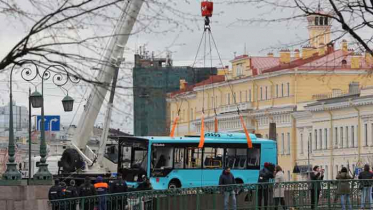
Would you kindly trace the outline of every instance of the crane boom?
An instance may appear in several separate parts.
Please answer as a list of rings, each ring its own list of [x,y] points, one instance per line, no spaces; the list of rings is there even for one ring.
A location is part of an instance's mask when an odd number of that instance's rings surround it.
[[[111,82],[115,73],[116,68],[119,68],[121,60],[123,56],[125,45],[126,45],[144,0],[129,0],[124,6],[123,12],[121,17],[118,21],[118,25],[105,53],[102,66],[96,78],[101,85],[95,85],[93,88],[78,124],[77,129],[74,134],[72,141],[73,146],[83,152],[89,140],[96,120],[99,112],[109,88]]]

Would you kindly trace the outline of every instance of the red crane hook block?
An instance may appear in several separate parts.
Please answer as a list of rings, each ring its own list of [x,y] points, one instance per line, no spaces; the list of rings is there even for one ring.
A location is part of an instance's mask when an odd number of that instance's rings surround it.
[[[212,17],[213,9],[213,2],[206,1],[202,1],[204,2],[201,2],[201,8],[202,16],[205,17]]]

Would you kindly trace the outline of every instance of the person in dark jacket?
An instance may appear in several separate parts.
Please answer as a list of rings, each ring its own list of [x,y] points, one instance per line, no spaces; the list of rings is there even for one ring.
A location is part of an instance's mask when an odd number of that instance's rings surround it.
[[[144,175],[143,174],[142,179],[143,180],[140,184],[137,189],[140,191],[145,190],[151,190],[153,189],[149,179]]]
[[[107,210],[106,200],[106,193],[107,195],[109,191],[109,187],[107,183],[103,182],[103,178],[100,176],[98,176],[96,180],[96,184],[94,184],[94,186],[96,190],[98,195],[100,195],[99,200],[98,210]]]
[[[264,183],[267,183],[272,179],[274,178],[274,167],[276,167],[272,164],[267,162],[264,164],[263,170],[262,168],[259,173],[258,183],[260,183],[260,185],[258,187],[258,205],[259,209],[265,209],[268,205],[268,198],[269,190],[269,185]],[[263,208],[262,207],[262,203],[264,203],[264,204]]]
[[[219,185],[222,186],[227,185],[231,185],[236,184],[235,179],[233,175],[230,171],[230,167],[226,167],[223,171],[219,179]],[[235,210],[236,210],[236,199],[235,192],[234,190],[226,189],[224,191],[224,210],[228,210],[229,198],[232,197],[232,208]]]
[[[321,184],[319,181],[323,180],[324,176],[324,171],[323,169],[319,169],[321,168],[317,165],[313,167],[313,171],[310,174],[310,179],[312,182],[310,186],[311,200],[311,209],[314,209],[318,202],[321,190]]]
[[[112,182],[110,189],[112,194],[121,193],[120,195],[115,195],[115,199],[112,199],[113,202],[111,206],[112,206],[112,209],[116,209],[120,210],[125,209],[125,207],[127,204],[127,196],[124,194],[122,193],[126,193],[128,191],[128,187],[126,181],[122,179],[122,174],[118,173],[117,175],[117,179],[116,180]]]
[[[60,209],[57,201],[56,203],[54,200],[62,199],[62,189],[59,183],[59,180],[55,180],[55,185],[50,188],[48,195],[48,197],[50,201],[52,206],[52,210],[58,210]]]
[[[65,193],[65,198],[73,199],[78,197],[78,190],[75,186],[75,180],[71,180],[70,182],[70,186],[67,187]],[[76,200],[70,200],[68,201],[70,205],[67,206],[67,209],[72,210],[76,210],[76,204],[77,204]]]
[[[353,178],[348,174],[348,171],[346,167],[343,167],[340,172],[337,176],[336,179],[339,180],[338,185],[338,194],[342,196],[341,197],[342,210],[345,210],[346,208],[345,200],[347,204],[349,209],[350,210],[352,210],[352,207],[350,197],[350,191],[351,191],[350,187],[350,183],[351,182],[347,181]]]
[[[366,203],[367,205],[367,197],[368,199],[369,205],[369,209],[372,209],[373,205],[372,204],[372,195],[371,197],[372,191],[372,181],[367,181],[362,183],[362,190],[361,203],[361,207],[363,210]],[[364,167],[364,171],[363,171],[359,174],[358,178],[364,180],[370,180],[373,178],[373,174],[371,171],[370,173],[370,168],[369,164],[365,164]]]
[[[92,184],[90,179],[87,175],[87,177],[85,177],[84,183],[79,187],[78,191],[79,197],[83,197],[80,202],[80,209],[83,210],[93,210],[94,208],[95,201],[94,198],[83,198],[89,196],[93,196],[97,194],[96,190]]]

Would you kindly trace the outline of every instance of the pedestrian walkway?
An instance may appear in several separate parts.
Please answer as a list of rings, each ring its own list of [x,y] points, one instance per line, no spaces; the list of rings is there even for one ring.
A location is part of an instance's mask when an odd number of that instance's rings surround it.
[[[234,185],[176,189],[164,190],[144,191],[105,195],[106,204],[107,210],[113,209],[113,206],[118,206],[118,202],[123,202],[127,200],[128,204],[125,209],[134,210],[223,210],[224,206],[223,192],[228,191],[233,191],[237,193],[237,210],[241,210],[258,209],[258,193],[268,193],[268,209],[274,209],[274,205],[273,192],[275,188],[283,188],[285,192],[285,201],[286,209],[311,209],[311,188],[320,187],[312,192],[320,192],[319,197],[315,202],[314,209],[343,209],[344,206],[347,209],[360,209],[363,201],[361,200],[363,188],[364,187],[373,185],[373,180],[349,180],[347,181],[317,181],[295,182],[285,182],[278,185],[273,183],[257,184]],[[73,199],[55,200],[51,205],[60,207],[65,210],[71,203],[79,203],[81,209],[93,209],[101,199],[102,196],[92,196]],[[345,198],[345,202],[342,207],[341,198],[338,189],[342,183],[344,187],[349,186],[350,190],[349,194],[350,200],[349,204]],[[370,206],[368,196],[366,196],[365,206],[368,210]]]

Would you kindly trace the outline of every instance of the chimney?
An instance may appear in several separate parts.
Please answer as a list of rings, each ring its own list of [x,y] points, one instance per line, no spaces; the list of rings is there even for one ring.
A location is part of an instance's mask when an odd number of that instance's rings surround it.
[[[361,66],[361,56],[362,58],[361,54],[355,53],[351,58],[351,68],[354,69],[359,69]]]
[[[329,43],[328,45],[327,43],[327,52],[328,54],[334,52],[334,44],[333,43]]]
[[[340,89],[332,89],[332,97],[335,98],[333,97],[338,97],[342,95],[342,90]]]
[[[274,57],[274,54],[271,52],[270,52],[266,55],[269,57]]]
[[[359,82],[351,82],[349,85],[349,94],[358,94],[360,91],[359,86]]]
[[[365,61],[368,66],[369,66],[373,65],[373,57],[371,53],[367,52],[365,52]]]
[[[299,49],[295,49],[294,52],[294,57],[297,59],[301,58],[300,57],[300,53]]]
[[[185,90],[187,86],[188,83],[184,80],[186,79],[181,79],[180,82],[180,90]]]
[[[322,43],[320,43],[318,50],[318,55],[321,56],[325,55],[325,45]]]
[[[280,63],[282,64],[286,64],[290,63],[291,58],[290,57],[290,51],[288,49],[284,49],[280,51]]]
[[[342,51],[344,55],[348,54],[348,45],[347,40],[343,39],[345,40],[342,40]]]
[[[309,46],[306,46],[302,47],[302,59],[306,59],[312,57],[315,50],[313,47]]]

